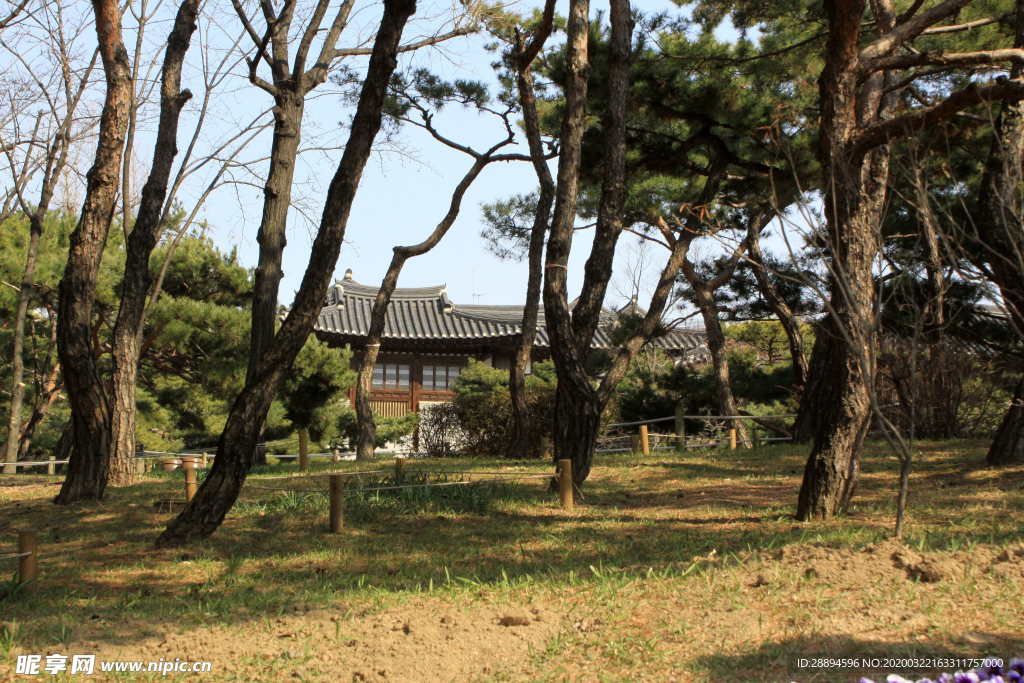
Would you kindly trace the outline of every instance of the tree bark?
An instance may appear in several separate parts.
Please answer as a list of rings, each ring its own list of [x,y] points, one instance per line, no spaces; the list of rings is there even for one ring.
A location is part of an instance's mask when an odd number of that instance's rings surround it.
[[[415,10],[414,0],[385,0],[383,17],[377,33],[348,142],[337,172],[330,185],[320,227],[312,247],[310,259],[292,309],[233,405],[220,438],[214,466],[193,499],[156,541],[158,547],[179,546],[209,537],[220,524],[235,502],[250,468],[252,455],[259,439],[259,431],[273,398],[314,326],[321,309],[340,250],[351,208],[362,172],[381,124],[381,114],[389,81],[397,64],[398,43],[408,18]]]
[[[160,122],[158,128],[151,171],[143,190],[135,226],[127,238],[125,271],[122,282],[122,299],[113,332],[113,364],[111,402],[111,485],[129,485],[135,473],[135,390],[147,295],[152,283],[149,260],[157,241],[170,173],[177,153],[176,138],[181,109],[192,95],[188,90],[180,91],[182,65],[196,27],[199,0],[185,0],[179,7],[167,45],[162,73]]]
[[[854,491],[859,471],[858,454],[867,431],[870,406],[867,384],[874,381],[874,282],[872,269],[878,250],[878,230],[888,177],[889,151],[886,144],[858,154],[854,141],[858,127],[868,126],[888,115],[894,96],[883,93],[889,76],[881,72],[873,73],[861,87],[858,82],[859,42],[864,0],[827,0],[825,7],[830,21],[823,72],[818,80],[821,118],[819,147],[831,274],[831,311],[840,337],[830,357],[831,392],[820,397],[822,415],[805,471],[798,501],[797,519],[827,518],[844,511]],[[881,34],[891,29],[891,8],[883,1],[873,5]]]
[[[57,344],[56,335],[56,315],[50,311],[50,339],[42,369],[43,380],[37,383],[37,392],[32,413],[29,420],[22,429],[19,437],[17,459],[26,459],[35,430],[45,417],[53,403],[63,390],[63,381],[60,377],[60,363],[53,362]]]
[[[837,344],[842,344],[830,315],[826,315],[818,327],[803,390],[800,395],[800,402],[797,414],[792,430],[794,443],[809,443],[814,440],[822,421],[822,406],[827,397],[832,395],[835,389],[833,385],[836,379],[831,373]]]
[[[682,269],[684,275],[694,291],[705,326],[709,351],[712,357],[718,406],[721,416],[738,416],[739,412],[732,392],[727,355],[725,349],[725,338],[718,314],[715,292],[731,278],[740,259],[750,240],[748,239],[735,250],[733,255],[718,275],[709,281],[700,278],[689,260],[685,260]],[[747,430],[742,420],[727,420],[726,428],[736,429],[737,439],[743,442],[744,447],[749,447]]]
[[[762,214],[751,219],[748,232],[748,257],[753,266],[752,270],[760,293],[769,307],[779,320],[786,334],[790,350],[794,375],[794,389],[797,395],[801,395],[806,384],[809,370],[805,346],[799,322],[789,306],[779,294],[766,269],[759,243],[760,233],[770,221],[770,214]]]
[[[391,263],[375,299],[364,352],[358,377],[355,403],[359,430],[359,439],[356,458],[360,460],[374,459],[376,429],[370,402],[370,393],[373,369],[380,349],[380,342],[386,323],[387,310],[401,271],[408,259],[427,253],[437,245],[457,219],[465,193],[482,171],[493,159],[493,153],[512,140],[505,143],[494,147],[485,154],[477,156],[473,166],[460,182],[453,194],[448,212],[427,240],[413,246],[395,247]]]
[[[992,142],[983,175],[979,202],[978,219],[975,223],[983,254],[981,260],[986,262],[995,284],[999,287],[1003,302],[1019,335],[1024,335],[1024,226],[1021,218],[1024,212],[1020,194],[1024,168],[1024,102],[1004,102],[995,122]],[[986,457],[987,464],[1001,466],[1024,463],[1024,411],[1022,389],[1024,385],[1023,379],[1012,404],[1000,425]],[[1014,47],[1024,47],[1024,0],[1016,3],[1016,29]],[[1010,77],[1021,80],[1022,69],[1014,65]]]
[[[1011,406],[1002,420],[987,454],[986,461],[989,465],[998,466],[1019,465],[1024,463],[1024,378],[1022,378],[1018,386]]]
[[[102,498],[109,474],[109,454],[110,417],[108,401],[90,342],[92,309],[101,259],[116,205],[120,167],[128,123],[131,78],[127,52],[121,35],[120,6],[115,0],[93,0],[98,40],[107,86],[94,164],[87,175],[86,195],[79,222],[71,236],[67,265],[58,290],[58,347],[72,414],[75,444],[65,481],[54,502],[63,506],[85,499]]]
[[[510,372],[509,388],[513,414],[512,434],[506,449],[506,457],[527,457],[534,452],[531,418],[526,392],[525,371],[530,360],[536,336],[543,271],[544,246],[555,192],[555,185],[546,161],[542,146],[531,65],[550,33],[554,10],[554,0],[547,0],[542,25],[527,48],[522,38],[517,34],[517,84],[523,117],[523,123],[533,165],[541,187],[528,250],[528,280],[519,343]]]
[[[588,0],[574,0],[570,6],[567,30],[568,62],[563,119],[561,124],[557,190],[546,257],[544,291],[545,316],[557,378],[554,442],[555,460],[567,459],[572,462],[573,481],[578,487],[586,480],[591,469],[601,415],[608,398],[596,391],[586,371],[586,360],[611,270],[615,244],[622,230],[622,210],[627,192],[625,178],[625,138],[630,70],[632,22],[628,0],[614,0],[611,4],[611,28],[608,106],[601,123],[605,140],[604,171],[594,243],[587,264],[583,291],[575,311],[570,313],[567,294],[567,267],[576,212],[582,136],[586,126],[585,114],[588,74]]]

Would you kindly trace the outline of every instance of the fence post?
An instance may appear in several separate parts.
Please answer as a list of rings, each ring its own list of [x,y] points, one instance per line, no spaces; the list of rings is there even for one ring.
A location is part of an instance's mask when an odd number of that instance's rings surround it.
[[[26,593],[33,594],[38,590],[38,554],[37,533],[36,529],[18,529],[18,554],[29,553],[26,557],[19,557],[19,580],[28,583],[25,588]]]
[[[202,456],[202,466],[205,470],[208,466],[208,453],[203,451]]]
[[[645,425],[640,425],[640,439],[641,443],[642,451],[644,455],[649,455],[650,451],[649,434],[648,425],[644,424]]]
[[[571,460],[566,459],[558,461],[559,484],[559,493],[562,507],[569,510],[573,509],[574,505],[573,496],[572,467]]]
[[[684,409],[682,405],[677,405],[675,411],[675,423],[676,445],[677,452],[685,452],[686,446],[686,435],[685,428]]]
[[[400,478],[404,477],[406,471],[407,459],[406,457],[395,457],[395,468],[396,478],[400,479]]]
[[[184,469],[185,475],[185,486],[186,502],[191,502],[196,492],[198,487],[196,474],[196,470],[191,467]]]
[[[332,450],[332,458],[333,462],[338,462],[340,461],[340,457],[339,450],[336,448]]]
[[[734,427],[728,430],[729,438],[729,449],[734,451],[737,447],[737,431]]]
[[[55,466],[54,462],[55,460],[55,455],[48,456],[47,475],[55,475]]]
[[[339,474],[331,474],[329,477],[329,499],[330,503],[329,522],[330,533],[335,534],[341,533],[343,526],[343,475]]]
[[[305,428],[299,428],[299,468],[300,472],[308,472],[308,454],[307,431]]]
[[[550,437],[544,436],[540,438],[540,456],[543,460],[551,457],[551,446],[550,448],[551,441]]]
[[[757,428],[752,428],[752,442],[753,448],[755,452],[759,450],[760,446],[760,430]]]
[[[631,435],[631,450],[634,454],[640,452],[641,447],[640,442],[640,438],[639,434]]]

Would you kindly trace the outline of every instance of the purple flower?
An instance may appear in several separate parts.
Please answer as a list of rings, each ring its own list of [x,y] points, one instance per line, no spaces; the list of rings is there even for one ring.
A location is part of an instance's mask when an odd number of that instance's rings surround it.
[[[955,683],[953,675],[948,673],[942,673],[938,679],[938,683]]]
[[[974,671],[966,672],[959,671],[954,674],[954,683],[980,683],[982,679]]]
[[[1024,683],[1024,677],[1020,672],[1019,674],[1016,670],[1012,670],[1007,673],[1006,679],[1007,683]]]
[[[1008,668],[1012,671],[1023,677],[1024,677],[1024,660],[1015,657],[1011,659]]]
[[[915,682],[917,683],[934,683],[931,679],[925,678],[922,678]]]
[[[887,683],[913,683],[913,681],[910,681],[897,674],[891,674],[886,678]]]
[[[857,682],[860,683],[875,683],[874,681],[865,677],[863,677]]]

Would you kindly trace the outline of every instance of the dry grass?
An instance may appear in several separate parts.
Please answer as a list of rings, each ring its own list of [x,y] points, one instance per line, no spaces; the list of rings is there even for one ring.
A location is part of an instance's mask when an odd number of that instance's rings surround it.
[[[0,602],[1,620],[20,623],[17,637],[0,636],[0,680],[12,679],[17,653],[114,651],[184,633],[197,634],[213,664],[212,680],[276,680],[290,674],[302,680],[357,680],[353,663],[337,653],[348,632],[370,633],[368,622],[394,610],[410,609],[427,615],[460,608],[485,621],[511,606],[538,606],[564,617],[558,627],[508,662],[501,658],[460,672],[458,680],[854,681],[862,671],[820,672],[792,668],[795,655],[873,653],[1024,654],[1019,608],[1024,602],[1024,559],[1012,561],[1024,531],[1024,469],[985,469],[981,442],[921,443],[921,461],[913,478],[905,546],[911,556],[945,562],[944,579],[929,584],[891,557],[902,550],[886,540],[893,525],[896,465],[880,444],[868,445],[856,504],[847,516],[825,522],[795,523],[792,514],[806,450],[776,445],[759,453],[720,451],[600,457],[577,510],[566,514],[539,480],[494,495],[427,501],[351,503],[342,536],[326,535],[326,509],[318,496],[307,498],[252,491],[211,540],[189,550],[155,551],[152,542],[170,517],[155,513],[151,502],[180,490],[181,474],[148,476],[131,488],[110,490],[105,501],[57,509],[49,503],[59,479],[32,474],[0,480],[0,544],[13,543],[16,527],[40,529],[42,585],[39,595]],[[416,461],[409,468],[511,469],[508,461]],[[399,666],[387,676],[357,670],[363,680],[416,680]],[[257,650],[210,644],[235,639],[271,644]],[[311,633],[301,653],[291,646],[292,634]],[[542,463],[518,463],[522,471],[548,472]],[[296,604],[315,607],[308,617],[296,616]],[[999,563],[998,554],[1009,547],[1011,561]],[[282,638],[282,619],[295,622]],[[407,656],[430,658],[429,648]]]

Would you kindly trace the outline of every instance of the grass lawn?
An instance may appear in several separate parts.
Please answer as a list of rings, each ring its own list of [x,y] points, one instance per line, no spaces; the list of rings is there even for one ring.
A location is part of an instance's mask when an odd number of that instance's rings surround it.
[[[891,542],[898,466],[882,444],[868,443],[854,506],[845,517],[799,524],[792,517],[807,447],[778,446],[749,451],[600,455],[576,510],[566,513],[541,479],[474,492],[457,486],[383,499],[354,494],[346,503],[344,533],[329,536],[324,495],[249,489],[212,539],[189,549],[156,552],[152,543],[171,516],[154,510],[154,500],[183,495],[182,473],[150,473],[130,488],[108,489],[106,500],[59,509],[50,504],[61,478],[25,474],[0,478],[0,552],[12,549],[19,526],[39,529],[42,575],[38,595],[17,595],[0,603],[0,681],[32,680],[14,672],[17,654],[97,654],[99,660],[210,661],[210,673],[97,673],[90,677],[41,674],[46,680],[561,681],[856,681],[864,673],[884,681],[877,670],[800,668],[796,659],[813,655],[878,655],[1024,656],[1024,468],[993,470],[984,466],[984,442],[920,443],[920,461],[912,478],[905,542]],[[480,460],[413,460],[408,470],[548,473],[547,463]],[[325,485],[326,479],[269,479],[297,471],[293,462],[251,476],[250,484],[284,489]],[[364,463],[316,462],[311,471],[371,469]],[[0,577],[7,579],[16,565],[0,563]],[[884,672],[925,671],[894,666]]]

